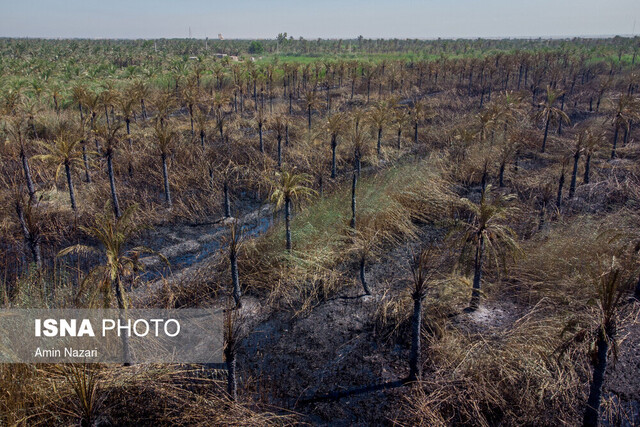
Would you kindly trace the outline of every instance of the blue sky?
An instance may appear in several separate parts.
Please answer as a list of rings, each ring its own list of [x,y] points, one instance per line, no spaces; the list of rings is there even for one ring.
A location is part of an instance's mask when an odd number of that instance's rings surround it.
[[[361,34],[366,38],[534,37],[588,35],[630,35],[634,31],[640,33],[640,0],[541,0],[537,1],[499,0],[398,0],[392,1],[370,0],[297,0],[240,0],[220,1],[188,0],[180,1],[158,0],[0,0],[0,37],[42,37],[135,38],[188,37],[190,27],[194,38],[215,37],[221,32],[226,38],[273,38],[282,31],[297,38],[354,38]]]

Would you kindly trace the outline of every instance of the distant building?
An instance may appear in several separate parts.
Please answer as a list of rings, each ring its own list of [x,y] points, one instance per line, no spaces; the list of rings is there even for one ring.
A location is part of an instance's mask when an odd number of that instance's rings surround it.
[[[218,33],[218,36],[219,40],[224,40],[224,38],[221,33]]]
[[[214,55],[218,58],[223,58],[228,56],[227,54],[221,53],[217,53]]]

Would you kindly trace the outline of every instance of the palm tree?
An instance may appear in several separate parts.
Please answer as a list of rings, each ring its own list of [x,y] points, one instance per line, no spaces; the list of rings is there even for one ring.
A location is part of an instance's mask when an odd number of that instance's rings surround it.
[[[308,117],[308,129],[311,129],[312,123],[311,119],[312,115],[312,110],[318,107],[320,103],[315,90],[316,89],[307,91],[304,95],[304,104],[307,111]]]
[[[465,198],[460,200],[462,207],[471,214],[471,220],[460,222],[461,230],[458,235],[458,239],[462,244],[462,258],[468,257],[470,251],[474,251],[474,271],[472,296],[468,310],[473,311],[478,308],[479,303],[485,251],[488,250],[494,258],[496,266],[500,265],[499,258],[507,253],[520,251],[515,232],[504,223],[515,209],[506,204],[514,198],[510,196],[501,196],[491,197],[491,185],[488,185],[482,194],[480,202],[476,204]]]
[[[616,105],[611,122],[614,127],[613,142],[612,146],[611,159],[615,159],[619,132],[620,129],[624,129],[626,133],[629,132],[629,127],[632,119],[637,116],[638,102],[630,95],[625,94],[625,95],[620,96]]]
[[[156,143],[159,150],[162,163],[162,167],[164,190],[165,201],[170,208],[172,205],[169,182],[167,163],[167,158],[170,154],[173,145],[176,140],[178,135],[169,121],[165,120],[156,120],[154,128],[154,134]]]
[[[371,124],[377,131],[377,153],[379,157],[381,154],[381,143],[383,128],[388,122],[390,118],[389,116],[390,110],[389,104],[383,101],[380,101],[372,107],[368,115],[368,119]]]
[[[343,131],[345,120],[344,115],[338,112],[331,115],[327,118],[327,130],[331,138],[332,161],[331,172],[331,178],[336,179],[336,150],[338,141],[338,137],[339,133]]]
[[[22,233],[27,244],[32,254],[34,262],[38,271],[40,271],[43,265],[41,248],[40,244],[42,233],[37,216],[37,212],[31,198],[26,204],[23,200],[22,196],[16,195],[15,198],[15,206]]]
[[[56,169],[55,179],[58,179],[61,169],[64,168],[65,170],[70,198],[70,203],[73,210],[77,210],[74,188],[72,180],[71,168],[75,165],[82,165],[83,161],[82,155],[78,151],[78,147],[80,140],[74,135],[61,132],[55,139],[52,145],[40,142],[40,146],[45,149],[48,153],[34,156],[33,158],[54,165]]]
[[[353,146],[354,158],[354,168],[359,176],[361,169],[361,161],[362,157],[368,149],[367,138],[364,132],[359,130],[351,133],[350,138]]]
[[[121,123],[116,123],[110,124],[108,123],[103,126],[97,126],[95,132],[103,140],[103,144],[101,147],[101,151],[107,162],[107,172],[109,179],[112,198],[112,204],[115,217],[120,219],[121,213],[115,185],[115,180],[113,166],[113,158],[114,152],[119,142],[119,132],[122,127]]]
[[[430,245],[422,248],[418,253],[413,255],[410,265],[412,276],[412,291],[411,295],[414,303],[412,319],[412,336],[409,363],[410,372],[406,381],[418,381],[420,374],[421,346],[421,338],[422,304],[428,290],[428,286],[437,272],[438,268],[434,265],[435,253],[434,245]]]
[[[256,113],[254,119],[258,127],[259,139],[259,149],[261,153],[264,153],[263,132],[263,127],[266,120],[266,117],[262,109],[259,109]]]
[[[590,181],[590,177],[591,161],[592,157],[599,149],[601,145],[605,138],[604,133],[600,131],[596,131],[589,129],[585,131],[584,149],[585,155],[585,167],[583,181],[584,184],[588,184]]]
[[[359,267],[359,278],[365,295],[371,295],[371,291],[368,283],[366,279],[366,266],[368,259],[374,256],[379,249],[384,233],[376,230],[372,227],[362,227],[354,230],[353,241],[350,251],[356,254]]]
[[[603,384],[608,362],[608,355],[611,348],[616,346],[615,341],[617,326],[618,309],[623,296],[632,285],[634,276],[630,275],[621,264],[618,257],[614,256],[610,259],[599,260],[600,268],[594,275],[593,281],[597,295],[597,302],[600,314],[600,323],[597,330],[596,341],[596,352],[594,356],[593,372],[589,395],[583,421],[583,427],[596,427],[599,423],[599,411]]]
[[[571,179],[570,183],[569,196],[570,200],[574,196],[576,187],[577,174],[579,159],[581,155],[585,149],[584,145],[585,143],[585,132],[580,132],[577,137],[573,149],[573,166]]]
[[[286,128],[286,119],[283,114],[274,114],[269,117],[268,123],[270,128],[274,131],[276,135],[277,145],[277,153],[278,167],[280,168],[282,165],[282,138]]]
[[[401,148],[401,138],[403,129],[408,125],[410,118],[409,113],[403,108],[398,108],[394,110],[394,118],[393,122],[397,132],[397,149],[400,150]]]
[[[307,186],[311,181],[311,177],[305,173],[297,174],[287,171],[283,171],[276,174],[276,180],[272,185],[272,191],[270,196],[270,200],[274,205],[274,212],[284,207],[285,211],[286,245],[286,250],[291,251],[292,247],[290,223],[292,202],[314,195],[315,191]]]
[[[79,227],[89,238],[98,242],[102,248],[102,252],[96,247],[79,244],[68,247],[58,253],[59,258],[70,253],[94,253],[103,255],[104,263],[96,267],[90,271],[80,285],[76,298],[78,303],[88,292],[88,306],[93,306],[98,293],[102,294],[103,308],[110,308],[113,295],[115,292],[117,306],[123,318],[129,305],[123,284],[123,277],[128,276],[133,277],[135,273],[141,271],[145,266],[139,261],[139,255],[143,253],[150,253],[158,256],[166,262],[163,256],[144,246],[139,246],[126,250],[125,248],[132,236],[136,234],[142,227],[135,222],[135,215],[138,210],[138,204],[133,204],[123,212],[122,216],[116,218],[110,217],[107,206],[101,214],[96,214],[92,225]],[[127,334],[122,334],[124,363],[129,365],[131,358]],[[92,290],[88,287],[92,285],[97,285]]]
[[[25,127],[26,124],[23,118],[18,116],[19,117],[10,117],[5,121],[4,129],[6,133],[13,141],[17,145],[19,153],[18,153],[22,167],[30,199],[34,201],[35,193],[35,188],[26,152],[26,137],[27,131]]]
[[[536,114],[536,118],[544,122],[545,124],[545,128],[541,151],[543,153],[545,152],[550,122],[564,121],[566,124],[570,124],[570,120],[566,113],[560,109],[554,106],[554,104],[558,98],[562,93],[554,90],[549,86],[547,86],[546,98],[545,101],[539,104],[540,109]]]

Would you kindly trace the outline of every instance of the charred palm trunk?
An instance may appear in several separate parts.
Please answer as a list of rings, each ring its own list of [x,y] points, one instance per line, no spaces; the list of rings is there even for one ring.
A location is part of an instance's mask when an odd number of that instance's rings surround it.
[[[539,214],[539,219],[538,230],[541,230],[543,227],[545,222],[546,206],[547,205],[546,201],[543,201],[541,205],[541,206]]]
[[[469,308],[473,310],[477,309],[479,305],[481,282],[482,278],[483,258],[485,245],[484,239],[484,235],[480,234],[476,250],[474,265],[474,275],[472,289],[472,295]]]
[[[263,131],[263,126],[261,122],[258,126],[259,128],[259,149],[261,153],[264,153]]]
[[[131,135],[130,130],[130,119],[128,116],[125,120],[126,126],[127,135],[129,147],[130,152],[133,153],[133,147]],[[133,169],[132,160],[133,159],[129,158],[128,171],[129,177],[133,177]]]
[[[21,147],[20,152],[20,157],[26,182],[29,195],[32,202],[35,196],[35,189],[27,157],[23,147]]]
[[[332,135],[331,141],[332,157],[332,163],[331,178],[334,179],[336,178],[336,156],[337,140],[335,135]]]
[[[112,159],[113,155],[113,150],[108,150],[106,155],[107,165],[107,170],[109,178],[112,200],[113,207],[116,218],[120,218],[121,214],[120,208],[116,191],[115,182]]]
[[[504,175],[506,164],[506,160],[501,162],[499,170],[499,186],[500,188],[504,187]]]
[[[311,113],[312,115],[311,109],[311,105],[309,105],[308,108],[308,129],[311,130],[312,123],[311,120]]]
[[[563,167],[559,180],[558,190],[557,195],[556,205],[558,209],[559,210],[560,210],[562,202],[562,193],[565,180],[565,172],[564,167]]]
[[[279,132],[277,135],[277,153],[278,163],[278,167],[281,168],[282,164],[282,137]]]
[[[230,208],[229,191],[228,181],[225,179],[223,183],[224,203],[224,212],[225,218],[230,218],[231,216]]]
[[[35,265],[36,263],[36,267],[39,271],[41,269],[43,264],[40,246],[40,238],[37,234],[30,231],[25,218],[25,214],[22,206],[20,202],[16,200],[16,210],[22,231],[24,237],[28,247],[32,254]]]
[[[67,180],[70,198],[71,208],[75,211],[77,210],[73,184],[72,179],[70,167],[70,163],[67,159],[64,164]]]
[[[593,377],[590,386],[590,390],[587,405],[584,416],[583,423],[583,427],[597,427],[599,423],[599,411],[603,384],[608,361],[609,342],[615,336],[615,328],[610,324],[606,331],[601,328],[598,335],[597,346],[597,359],[593,367]]]
[[[397,131],[397,149],[400,150],[401,148],[401,135],[402,131],[403,130],[399,129]]]
[[[286,250],[290,252],[292,248],[291,233],[290,225],[291,209],[291,200],[289,195],[285,195],[285,217],[286,239]]]
[[[379,157],[381,154],[381,146],[382,128],[380,127],[378,128],[377,145],[377,153]]]
[[[562,120],[559,120],[558,129],[557,131],[558,135],[562,135]],[[561,111],[564,111],[565,99],[565,94],[563,94],[561,98]]]
[[[355,151],[354,149],[354,167],[358,175],[360,174],[361,168],[361,157],[360,152],[357,148]]]
[[[231,400],[236,402],[237,398],[237,391],[236,368],[236,352],[234,348],[229,350],[225,350],[225,356],[228,374],[227,377],[227,391]]]
[[[116,294],[116,299],[118,307],[119,313],[119,319],[122,324],[126,324],[126,308],[127,306],[124,294],[124,291],[121,280],[119,275],[112,281],[112,285]],[[130,366],[132,363],[131,355],[130,351],[129,338],[128,334],[123,333],[121,337],[123,348],[123,358],[125,366]]]
[[[583,182],[585,184],[589,184],[590,176],[590,170],[591,154],[587,154],[585,162],[585,168]]]
[[[86,143],[84,140],[82,143],[82,153],[85,172],[85,180],[87,183],[91,183],[91,178],[89,170],[89,166],[88,157],[86,149]]]
[[[421,331],[422,309],[422,305],[423,295],[417,291],[412,295],[414,304],[412,319],[412,337],[409,364],[410,372],[408,377],[408,381],[417,381],[420,376],[421,343]]]
[[[547,117],[544,134],[543,141],[541,149],[541,153],[544,153],[546,148],[546,144],[547,140],[549,127],[550,121],[550,117]]]
[[[205,147],[205,133],[204,129],[201,129],[200,132],[200,140],[202,149],[206,148]]]
[[[351,207],[352,212],[352,216],[350,224],[351,228],[356,228],[356,191],[358,174],[357,174],[355,170],[353,174],[352,184]]]
[[[366,260],[364,255],[362,255],[360,259],[359,270],[360,279],[365,295],[371,295],[371,293],[370,289],[366,280],[365,271]]]
[[[239,279],[237,257],[237,250],[235,247],[235,242],[232,242],[232,246],[230,250],[230,257],[231,271],[233,290],[233,297],[237,308],[241,308],[241,296],[242,296]]]
[[[611,159],[614,159],[616,156],[617,143],[619,131],[619,126],[616,125],[615,128],[614,132],[612,150],[611,155]]]
[[[167,164],[167,157],[166,153],[161,153],[163,177],[164,189],[165,202],[169,205],[167,206],[172,206],[172,202],[170,192],[168,173]]]
[[[418,142],[418,125],[417,121],[414,125],[414,143],[417,144]]]
[[[571,180],[570,185],[569,193],[569,197],[570,199],[574,197],[576,187],[577,173],[580,154],[580,152],[576,152],[574,155],[574,161]]]

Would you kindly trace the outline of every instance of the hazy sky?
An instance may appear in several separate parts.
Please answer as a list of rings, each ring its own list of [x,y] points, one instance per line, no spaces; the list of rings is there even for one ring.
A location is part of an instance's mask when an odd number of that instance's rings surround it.
[[[282,31],[297,38],[354,38],[361,34],[366,38],[536,37],[586,35],[628,35],[634,32],[640,32],[640,0],[421,0],[397,0],[393,1],[371,0],[228,0],[187,0],[179,1],[157,0],[0,0],[0,35],[5,37],[160,38],[188,37],[190,27],[195,38],[216,37],[219,32],[226,38],[273,38]]]

